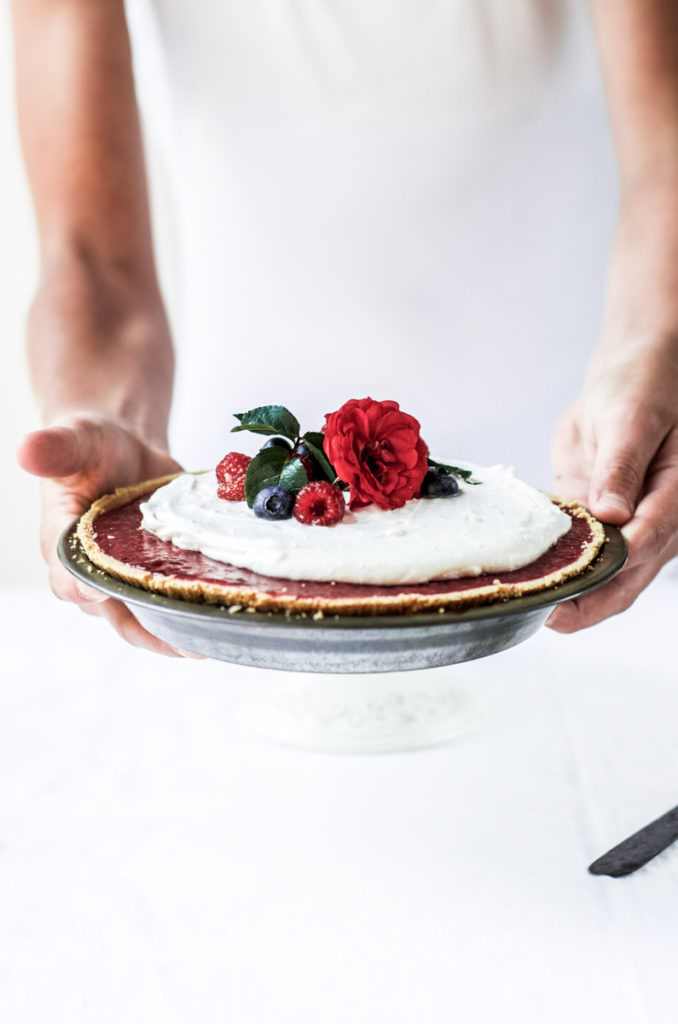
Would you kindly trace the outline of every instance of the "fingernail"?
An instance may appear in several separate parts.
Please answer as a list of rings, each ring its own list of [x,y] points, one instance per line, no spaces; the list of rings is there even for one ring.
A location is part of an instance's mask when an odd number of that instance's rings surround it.
[[[618,512],[629,517],[633,511],[633,507],[628,498],[614,492],[605,491],[595,501],[596,506],[600,509],[606,509],[612,512]]]
[[[638,522],[629,522],[620,529],[629,550],[630,557],[635,556],[635,548],[638,535],[641,531],[637,523]]]
[[[187,651],[183,649],[175,648],[176,653],[179,657],[191,659],[196,660],[205,660],[203,656]]]

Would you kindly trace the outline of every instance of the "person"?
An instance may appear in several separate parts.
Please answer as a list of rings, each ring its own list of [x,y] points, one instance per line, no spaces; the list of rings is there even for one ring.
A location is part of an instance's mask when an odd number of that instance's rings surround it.
[[[12,0],[20,128],[40,236],[41,274],[28,322],[28,360],[45,423],[21,442],[18,462],[42,480],[42,547],[54,593],[109,621],[128,642],[168,654],[178,653],[145,631],[125,607],[80,585],[58,565],[57,535],[102,492],[177,469],[170,446],[191,469],[223,455],[231,412],[278,400],[312,421],[350,397],[396,398],[421,420],[432,451],[480,461],[525,460],[541,486],[546,430],[553,430],[554,491],[586,503],[599,518],[624,527],[629,563],[616,579],[591,595],[557,608],[548,624],[564,633],[587,627],[625,609],[678,551],[678,9],[672,0],[591,0],[591,9],[618,162],[614,172],[587,14],[576,0],[490,0],[384,4],[354,0],[271,7],[261,2],[194,5],[158,0],[146,9],[117,0]],[[185,261],[173,446],[167,441],[175,358],[154,260],[147,184],[127,18],[133,25],[139,81],[155,77],[156,111],[171,136],[179,247]],[[615,219],[602,326],[591,355],[602,287],[602,262]],[[172,108],[164,107],[159,84],[166,72]]]

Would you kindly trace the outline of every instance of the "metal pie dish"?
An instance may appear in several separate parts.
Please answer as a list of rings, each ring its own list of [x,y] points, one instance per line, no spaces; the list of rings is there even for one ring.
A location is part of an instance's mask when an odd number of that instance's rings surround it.
[[[76,522],[59,538],[58,555],[65,567],[82,582],[124,603],[147,630],[175,647],[210,658],[243,665],[296,672],[365,673],[404,671],[444,666],[485,657],[517,645],[539,630],[556,604],[586,595],[613,579],[626,562],[627,548],[620,530],[606,525],[606,541],[597,557],[582,573],[546,590],[456,612],[361,616],[326,615],[318,620],[307,614],[266,613],[242,610],[234,614],[226,606],[199,603],[158,594],[126,582],[98,568],[89,559],[76,536]]]

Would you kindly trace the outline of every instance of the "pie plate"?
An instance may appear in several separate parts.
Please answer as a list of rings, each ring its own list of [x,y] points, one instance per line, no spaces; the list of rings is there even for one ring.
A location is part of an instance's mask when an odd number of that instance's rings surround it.
[[[154,593],[123,581],[95,566],[88,558],[75,533],[75,523],[60,536],[58,552],[61,561],[80,581],[126,604],[147,630],[174,646],[210,658],[257,667],[298,672],[363,673],[406,671],[448,665],[485,657],[511,647],[530,637],[541,627],[556,604],[585,595],[611,580],[624,566],[627,550],[620,530],[606,525],[606,542],[594,562],[579,575],[546,590],[457,612],[364,616],[326,616],[319,620],[306,615],[238,611],[235,615],[224,606],[198,603]]]

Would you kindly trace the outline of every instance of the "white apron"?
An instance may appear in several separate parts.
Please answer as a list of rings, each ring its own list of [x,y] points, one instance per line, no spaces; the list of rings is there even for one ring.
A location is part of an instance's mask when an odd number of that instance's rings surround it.
[[[206,468],[230,449],[251,450],[241,435],[230,437],[231,414],[264,403],[286,403],[308,429],[321,427],[323,415],[351,397],[394,398],[418,420],[435,457],[514,465],[520,475],[539,487],[551,484],[550,438],[558,417],[577,392],[600,324],[605,270],[616,206],[615,168],[592,39],[584,0],[228,0],[190,4],[182,0],[129,0],[141,97],[148,124],[168,150],[182,279],[181,311],[176,330],[178,373],[172,429],[174,453],[189,468]]]

